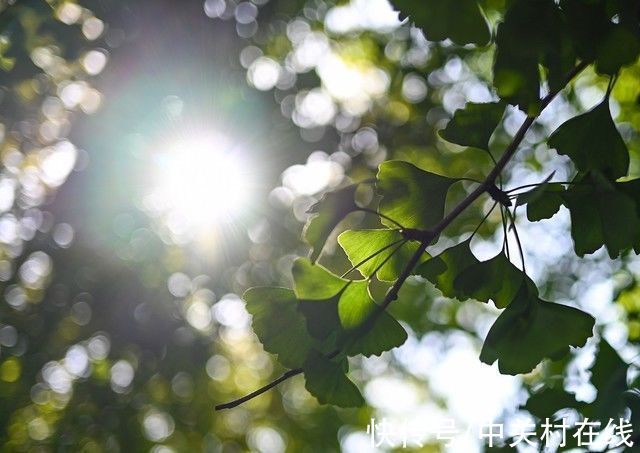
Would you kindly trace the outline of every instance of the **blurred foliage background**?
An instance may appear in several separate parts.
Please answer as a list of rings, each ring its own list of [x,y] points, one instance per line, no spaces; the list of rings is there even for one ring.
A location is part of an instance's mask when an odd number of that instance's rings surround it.
[[[292,261],[309,250],[299,239],[308,208],[328,189],[373,177],[380,161],[399,158],[446,175],[480,179],[494,166],[486,153],[445,143],[436,134],[465,102],[491,102],[493,46],[480,49],[428,41],[421,32],[402,21],[385,0],[320,1],[268,0],[160,0],[114,1],[0,0],[0,247],[0,441],[3,451],[122,451],[183,452],[373,451],[365,429],[372,418],[408,421],[423,433],[422,446],[408,445],[413,451],[445,451],[433,430],[446,417],[471,434],[448,447],[451,451],[481,451],[485,448],[475,434],[478,424],[504,420],[507,426],[536,414],[527,400],[542,384],[590,403],[603,395],[590,379],[598,343],[605,338],[625,361],[613,365],[625,373],[624,384],[633,387],[640,336],[640,263],[634,254],[610,262],[603,249],[581,261],[573,256],[566,209],[550,221],[537,224],[519,223],[530,274],[548,298],[578,305],[596,317],[599,337],[561,362],[546,362],[526,376],[503,376],[477,360],[480,345],[498,311],[489,306],[447,300],[421,278],[410,279],[391,310],[410,332],[407,344],[382,356],[354,361],[352,375],[364,391],[368,407],[345,410],[317,404],[298,377],[232,411],[213,412],[213,406],[252,391],[283,372],[256,340],[240,295],[248,286],[291,283]],[[541,117],[508,171],[505,188],[536,182],[554,171],[558,181],[569,177],[568,159],[549,150],[544,140],[562,121],[596,104],[606,90],[608,81],[589,69]],[[631,177],[640,177],[638,91],[639,65],[624,67],[613,92],[614,115],[631,152]],[[490,257],[500,245],[500,214],[495,212],[482,227],[473,248],[478,257]],[[491,150],[503,150],[525,115],[512,108],[491,141]],[[472,232],[485,206],[477,204],[456,221],[457,233]],[[329,246],[321,261],[337,269],[350,267],[341,249]],[[492,27],[502,18],[505,0],[481,1]],[[371,218],[356,213],[343,226],[375,226]],[[463,183],[448,196],[454,201],[468,192]],[[200,153],[199,148],[223,153],[215,162]],[[456,239],[444,237],[437,245],[441,251]],[[606,403],[614,407],[622,403],[615,397]],[[363,190],[363,201],[375,196]]]

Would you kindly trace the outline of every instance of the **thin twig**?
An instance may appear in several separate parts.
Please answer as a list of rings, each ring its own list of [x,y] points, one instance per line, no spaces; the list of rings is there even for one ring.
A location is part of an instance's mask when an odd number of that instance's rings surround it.
[[[411,257],[396,281],[386,295],[384,300],[365,322],[371,325],[375,320],[398,296],[399,290],[417,265],[426,249],[431,243],[438,236],[477,199],[491,187],[519,148],[527,132],[539,115],[549,104],[561,90],[557,89],[551,92],[541,100],[541,107],[538,114],[527,116],[503,154],[485,180],[469,194],[431,230],[424,230],[419,247]],[[285,380],[302,372],[302,369],[298,368],[289,371],[274,381],[255,391],[237,400],[216,406],[216,410],[232,408],[257,396],[274,387]],[[589,65],[585,62],[581,62],[566,75],[566,85],[583,70]],[[340,351],[334,351],[327,358],[331,358],[338,355]],[[375,210],[371,212],[380,215]]]

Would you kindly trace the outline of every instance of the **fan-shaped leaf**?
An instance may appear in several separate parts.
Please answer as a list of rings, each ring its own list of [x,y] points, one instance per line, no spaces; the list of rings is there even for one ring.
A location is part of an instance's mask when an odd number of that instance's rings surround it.
[[[307,222],[303,235],[304,239],[312,246],[311,261],[315,262],[318,258],[330,234],[338,224],[342,220],[350,213],[358,209],[358,207],[355,202],[355,193],[358,185],[352,185],[327,193],[315,204],[310,208],[308,212],[314,214]]]
[[[306,382],[305,386],[308,391],[315,396],[321,404],[331,404],[343,407],[357,407],[364,404],[364,400],[360,392],[353,382],[345,374],[348,369],[347,360],[333,361],[320,354],[312,354],[304,365],[304,374]]]
[[[471,43],[481,45],[486,45],[490,38],[490,31],[476,0],[424,0],[419,2],[414,0],[392,0],[392,4],[399,10],[401,19],[409,16],[411,21],[418,27],[422,29],[428,40],[435,41],[441,41],[445,39],[451,39],[454,43],[462,45]]]
[[[383,281],[392,281],[396,280],[404,267],[411,257],[417,250],[419,246],[416,242],[405,241],[399,230],[381,229],[373,230],[349,230],[342,233],[337,239],[353,266],[358,265],[357,269],[364,277],[371,277],[377,268],[377,278]]]
[[[548,141],[550,147],[554,148],[561,154],[569,156],[580,171],[585,172],[594,170],[602,172],[608,179],[614,180],[627,174],[629,166],[629,152],[612,119],[609,108],[608,97],[605,100],[586,113],[574,117],[562,124],[550,137]]]
[[[489,139],[500,122],[504,112],[505,104],[501,102],[495,103],[469,103],[462,109],[457,110],[445,129],[440,131],[440,136],[445,140],[463,146],[473,147],[481,149],[488,150],[489,146]]]
[[[247,290],[242,297],[246,302],[247,311],[252,315],[252,322],[253,330],[262,343],[265,350],[278,355],[278,362],[287,367],[294,368],[302,366],[311,348],[313,340],[305,328],[305,318],[298,310],[298,302],[292,290],[286,288],[272,287],[258,287]]]
[[[522,285],[513,302],[505,309],[492,326],[485,340],[479,360],[491,365],[497,360],[500,373],[513,375],[530,371],[545,358],[558,359],[568,352],[570,346],[583,346],[592,333],[595,320],[588,314],[571,307],[544,301],[538,298],[537,291],[529,282]]]
[[[380,203],[379,211],[383,214],[400,223],[404,228],[430,229],[443,219],[446,196],[450,186],[458,180],[431,173],[423,170],[407,162],[399,161],[386,161],[379,166],[377,186],[383,198]],[[397,226],[384,219],[383,223],[391,227]]]

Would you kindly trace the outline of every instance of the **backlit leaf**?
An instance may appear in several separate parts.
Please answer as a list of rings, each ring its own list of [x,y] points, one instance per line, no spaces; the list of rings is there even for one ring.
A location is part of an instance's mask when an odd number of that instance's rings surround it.
[[[342,233],[337,239],[353,266],[359,265],[358,270],[364,277],[370,277],[378,267],[377,278],[383,281],[395,281],[406,264],[419,247],[418,243],[414,241],[407,241],[403,243],[404,239],[399,230],[381,229],[373,230],[349,230]],[[363,261],[373,256],[373,258]]]
[[[351,185],[332,192],[328,192],[315,204],[307,212],[314,214],[307,222],[303,235],[304,239],[312,246],[311,261],[315,262],[318,258],[330,234],[338,224],[342,220],[350,213],[358,209],[358,207],[355,202],[355,193],[358,185]]]
[[[446,196],[450,186],[458,180],[425,171],[407,162],[399,161],[388,161],[380,164],[377,179],[377,186],[382,198],[379,208],[380,212],[400,223],[404,228],[430,229],[443,219]],[[397,226],[383,219],[383,223],[391,227]]]
[[[286,288],[270,287],[258,287],[247,290],[242,297],[246,302],[247,311],[252,315],[252,328],[262,343],[265,350],[278,355],[278,361],[288,368],[294,368],[302,366],[311,348],[313,340],[306,329],[304,316],[298,310],[298,302],[292,290]]]

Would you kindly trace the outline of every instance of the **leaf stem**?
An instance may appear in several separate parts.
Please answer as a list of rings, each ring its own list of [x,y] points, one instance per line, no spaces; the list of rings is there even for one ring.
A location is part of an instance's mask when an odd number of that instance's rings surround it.
[[[424,230],[420,239],[420,244],[417,250],[411,257],[396,281],[386,295],[384,301],[373,311],[365,322],[372,326],[374,320],[398,297],[399,291],[418,263],[426,249],[432,242],[441,233],[476,200],[495,184],[496,180],[517,151],[526,134],[539,115],[563,88],[549,92],[541,101],[541,107],[538,114],[527,116],[491,172],[487,176],[483,182],[470,193],[431,230]],[[261,394],[292,377],[304,371],[300,368],[290,370],[272,382],[241,398],[215,407],[218,410],[233,408]],[[565,86],[590,64],[586,62],[581,62],[566,75]],[[396,221],[381,215],[376,211],[360,208],[361,211],[374,213],[400,226]],[[335,351],[327,357],[332,358],[339,354],[339,351]]]

